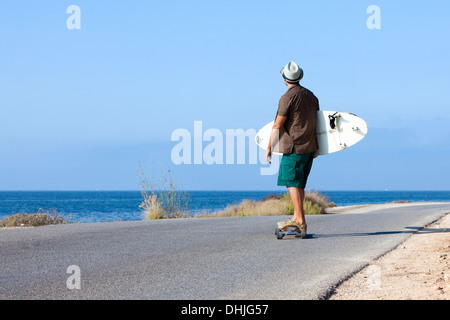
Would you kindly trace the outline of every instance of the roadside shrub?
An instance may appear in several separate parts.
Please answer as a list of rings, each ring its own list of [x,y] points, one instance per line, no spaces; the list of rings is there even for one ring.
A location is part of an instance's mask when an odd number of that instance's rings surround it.
[[[319,191],[312,190],[305,193],[305,198],[304,203],[310,202],[311,212],[307,214],[322,214],[326,213],[325,209],[329,208],[336,207],[336,204],[330,201],[330,199],[325,195],[319,192]],[[317,209],[312,209],[316,206]],[[313,212],[317,212],[318,209],[318,213],[313,213]]]
[[[305,196],[303,204],[305,213],[306,215],[310,215],[325,214],[327,208],[336,207],[336,204],[330,201],[328,197],[318,191],[313,190],[305,191]],[[289,214],[294,214],[294,208],[288,192],[284,195],[285,201],[289,201]]]
[[[188,211],[190,198],[188,193],[179,189],[178,184],[172,171],[161,166],[162,171],[160,176],[157,180],[150,178],[145,174],[143,166],[139,164],[139,186],[143,200],[139,207],[143,210],[145,220],[160,219],[165,219],[180,218],[188,216]]]
[[[0,227],[36,227],[40,226],[49,225],[68,224],[68,220],[62,217],[55,209],[45,210],[39,209],[38,212],[23,212],[12,215],[4,218],[0,220]]]
[[[294,211],[294,207],[288,192],[283,194],[273,194],[259,201],[245,200],[238,204],[229,205],[225,209],[216,212],[197,216],[198,217],[227,217],[250,216],[261,216],[284,215],[293,215]],[[305,214],[309,215],[322,214],[326,213],[325,209],[337,206],[324,195],[316,191],[307,191],[305,193],[304,206]]]

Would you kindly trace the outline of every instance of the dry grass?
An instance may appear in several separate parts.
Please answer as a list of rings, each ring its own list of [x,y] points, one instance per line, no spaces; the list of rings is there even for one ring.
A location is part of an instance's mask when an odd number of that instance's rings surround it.
[[[250,216],[262,216],[285,215],[293,215],[294,209],[292,202],[288,193],[285,194],[271,195],[260,201],[243,200],[240,204],[229,205],[223,210],[208,214],[200,215],[196,217],[227,217]],[[307,191],[305,195],[304,206],[305,213],[308,215],[321,214],[325,214],[325,208],[337,206],[324,195],[316,191]]]
[[[143,200],[139,207],[143,210],[145,220],[164,219],[169,219],[187,217],[188,208],[190,199],[188,193],[181,190],[178,186],[174,173],[168,168],[166,169],[161,165],[161,173],[159,179],[149,177],[145,174],[143,166],[139,165],[139,186],[141,191],[141,195]]]
[[[4,218],[0,220],[0,227],[35,227],[47,225],[67,224],[68,220],[62,217],[55,209],[45,210],[39,209],[38,212],[30,212],[18,213]]]
[[[162,205],[160,201],[157,199],[157,195],[142,194],[143,200],[139,207],[141,208],[145,215],[145,219],[147,220],[162,219],[164,213],[162,209]]]
[[[200,215],[196,217],[227,217],[250,216],[262,216],[279,215],[283,215],[288,214],[289,210],[289,203],[280,199],[269,199],[256,202],[258,201],[244,200],[239,204],[231,205],[227,206],[224,210],[208,214]]]
[[[336,204],[330,201],[328,197],[324,195],[317,191],[309,191],[305,193],[305,199],[304,203],[305,211],[309,214],[326,214],[325,210],[328,208],[336,207]]]

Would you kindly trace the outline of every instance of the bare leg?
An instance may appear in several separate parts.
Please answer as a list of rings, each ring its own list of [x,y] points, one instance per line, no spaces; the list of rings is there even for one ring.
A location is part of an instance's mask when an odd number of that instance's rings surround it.
[[[302,225],[306,225],[306,223],[303,205],[304,195],[304,189],[300,189],[295,187],[286,187],[289,191],[291,200],[292,200],[294,208],[294,214],[292,220],[297,222],[297,224]]]

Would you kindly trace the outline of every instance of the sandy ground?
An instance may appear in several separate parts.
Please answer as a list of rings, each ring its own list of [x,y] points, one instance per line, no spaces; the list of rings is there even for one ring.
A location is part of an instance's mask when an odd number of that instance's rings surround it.
[[[330,296],[329,300],[450,300],[450,214],[448,214],[437,222],[423,229],[409,238],[397,248],[369,264],[368,266],[337,287],[334,294]],[[374,209],[374,206],[342,208],[340,213],[361,212]]]

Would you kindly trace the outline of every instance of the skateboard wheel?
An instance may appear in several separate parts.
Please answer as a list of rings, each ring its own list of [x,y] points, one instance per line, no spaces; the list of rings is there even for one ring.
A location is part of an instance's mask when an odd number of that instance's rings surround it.
[[[307,237],[307,233],[305,231],[301,231],[301,239],[306,239]]]
[[[283,235],[281,231],[280,231],[277,227],[276,232],[277,239],[283,239]]]

